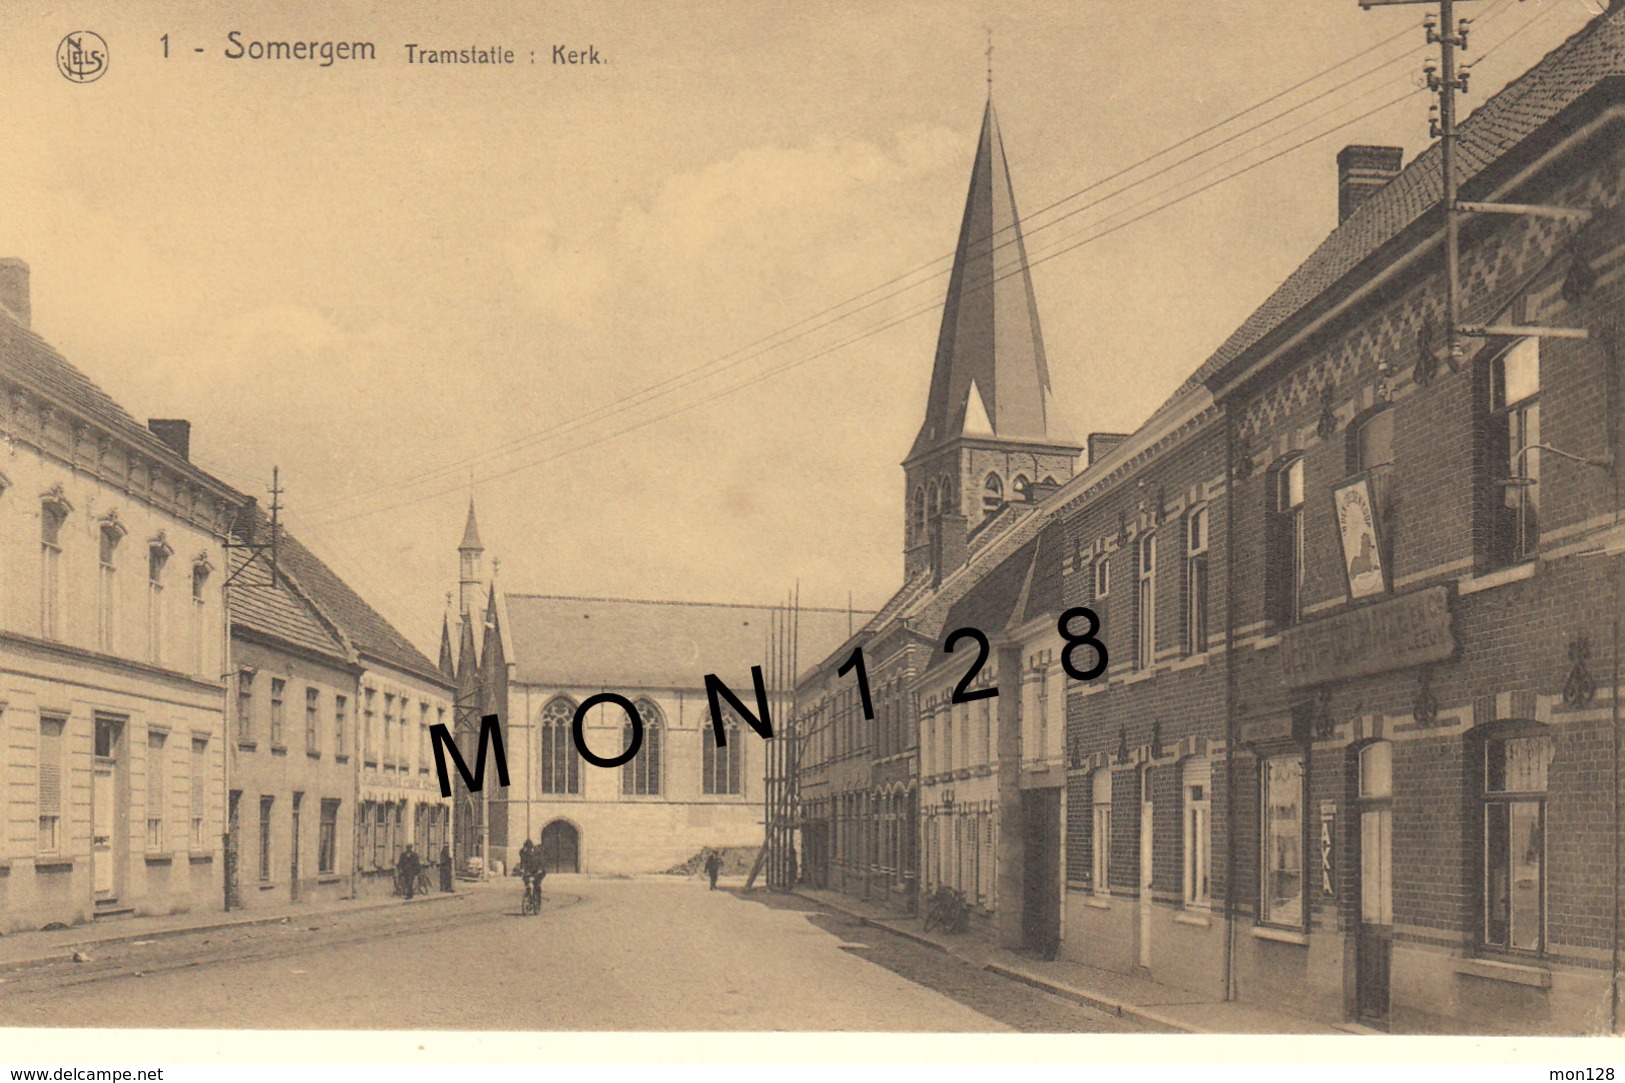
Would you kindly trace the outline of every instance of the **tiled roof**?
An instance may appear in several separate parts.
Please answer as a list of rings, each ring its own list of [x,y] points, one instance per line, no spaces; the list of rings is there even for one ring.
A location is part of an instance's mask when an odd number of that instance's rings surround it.
[[[341,662],[347,661],[346,649],[290,583],[286,575],[279,576],[277,586],[272,586],[269,565],[264,557],[252,559],[244,550],[231,550],[229,556],[234,577],[229,592],[232,623],[292,645],[322,654]]]
[[[977,579],[969,591],[949,608],[942,626],[944,637],[960,627],[976,628],[991,638],[1004,630],[1011,620],[1013,610],[1023,593],[1023,587],[1029,576],[1037,546],[1036,538],[1027,542],[995,567]],[[929,664],[935,665],[947,659],[940,642]],[[957,655],[970,650],[964,643],[956,644]]]
[[[516,681],[529,684],[613,689],[620,687],[702,688],[704,674],[715,673],[750,703],[750,668],[758,664],[767,670],[768,637],[775,607],[742,605],[508,594],[506,602]],[[798,660],[820,659],[840,645],[870,614],[864,611],[802,608],[799,615]]]
[[[1061,572],[1065,547],[1065,531],[1060,521],[1052,520],[1044,528],[1036,542],[1037,549],[1021,595],[1010,616],[1010,626],[1015,627],[1059,611],[1062,594],[1062,579]]]
[[[1049,513],[1040,506],[1023,506],[1024,515],[1000,530],[991,532],[984,546],[971,554],[966,565],[945,579],[940,587],[910,603],[903,617],[913,629],[928,638],[939,638],[946,626],[950,610],[957,602],[974,588],[978,581],[1010,555],[1033,538],[1049,519]],[[1018,579],[1014,589],[1021,587]]]
[[[430,661],[381,615],[298,539],[284,530],[279,539],[279,563],[287,567],[300,587],[307,592],[324,616],[336,624],[357,650],[375,661],[444,686],[448,683],[435,664]],[[262,520],[260,537],[268,538],[268,526]]]
[[[178,455],[155,436],[123,407],[37,334],[0,310],[0,373],[59,403],[63,408],[105,427],[149,456],[196,478],[206,478],[221,490],[244,502],[248,499],[217,479],[213,479]]]
[[[1215,376],[1264,340],[1379,249],[1436,208],[1442,195],[1441,150],[1436,143],[1360,206],[1310,255],[1189,379],[1182,390]],[[1604,79],[1625,74],[1625,5],[1615,3],[1520,77],[1498,92],[1460,124],[1456,168],[1458,183],[1465,185]]]

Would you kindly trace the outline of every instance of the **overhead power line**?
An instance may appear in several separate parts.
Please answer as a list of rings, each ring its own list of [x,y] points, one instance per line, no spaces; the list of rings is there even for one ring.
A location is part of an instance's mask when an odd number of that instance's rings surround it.
[[[570,420],[516,438],[476,454],[368,491],[337,498],[312,509],[314,513],[448,474],[572,432],[737,367],[940,278],[946,269],[877,298],[872,296],[953,258],[952,251],[730,352],[631,393]],[[1045,222],[1034,224],[1035,220],[1212,133],[1412,33],[1409,28],[1341,60],[1138,161],[1019,218],[1029,237],[1119,196],[1282,119],[1321,98],[1311,98],[1276,113],[1130,183]],[[1421,47],[1409,49],[1324,91],[1322,99],[1412,56]],[[1014,225],[1002,227],[972,243],[984,242],[1014,229]],[[815,322],[867,298],[874,298],[833,318]],[[996,251],[1014,243],[1014,236],[994,246]],[[1499,8],[1512,0],[1500,0]]]

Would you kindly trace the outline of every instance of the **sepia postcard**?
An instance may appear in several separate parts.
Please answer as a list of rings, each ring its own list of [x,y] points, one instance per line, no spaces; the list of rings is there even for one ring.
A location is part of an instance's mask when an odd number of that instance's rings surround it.
[[[0,1063],[13,1079],[190,1079],[183,1065],[347,1064],[346,1073],[575,1062],[1139,1063],[1320,1064],[1331,1078],[1475,1061],[1507,1078],[1612,1080],[1621,1018],[1625,678],[1625,5],[1615,0],[1021,0],[359,3],[5,2],[0,17]]]

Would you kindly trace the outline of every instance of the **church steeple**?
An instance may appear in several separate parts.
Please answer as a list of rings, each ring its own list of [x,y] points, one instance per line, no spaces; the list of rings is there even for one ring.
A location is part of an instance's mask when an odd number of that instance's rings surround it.
[[[479,535],[473,498],[470,497],[464,535],[458,547],[460,570],[459,593],[459,614],[462,622],[479,621],[482,589],[482,558],[484,550]]]
[[[1007,502],[1021,502],[1070,476],[1080,449],[1055,413],[1045,352],[1025,247],[990,85],[957,247],[945,301],[925,417],[904,465],[907,478],[905,525],[906,571],[943,563],[942,553],[963,552],[960,535]]]

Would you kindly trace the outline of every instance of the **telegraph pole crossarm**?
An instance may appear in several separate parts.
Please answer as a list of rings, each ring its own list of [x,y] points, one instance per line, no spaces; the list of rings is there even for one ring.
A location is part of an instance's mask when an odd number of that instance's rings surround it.
[[[1455,20],[1454,4],[1468,0],[1358,0],[1360,8],[1417,4],[1438,4],[1437,15],[1430,13],[1424,20],[1428,43],[1440,45],[1438,67],[1430,59],[1425,66],[1428,87],[1439,96],[1430,123],[1432,134],[1440,143],[1442,186],[1441,208],[1445,227],[1447,362],[1453,372],[1460,372],[1463,359],[1463,339],[1496,336],[1537,337],[1588,339],[1586,329],[1536,326],[1463,326],[1461,321],[1459,220],[1463,214],[1493,214],[1553,218],[1583,223],[1592,216],[1587,209],[1558,206],[1458,200],[1455,163],[1457,139],[1456,92],[1465,93],[1471,72],[1469,65],[1458,70],[1455,51],[1468,49],[1469,19]]]

